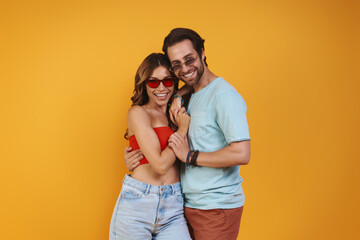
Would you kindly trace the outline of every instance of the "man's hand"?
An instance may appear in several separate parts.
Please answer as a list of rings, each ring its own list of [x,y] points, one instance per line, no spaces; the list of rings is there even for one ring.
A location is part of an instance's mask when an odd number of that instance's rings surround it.
[[[175,133],[171,135],[168,141],[169,142],[168,144],[171,148],[175,154],[181,161],[185,163],[187,155],[190,150],[186,136],[184,137],[178,133],[176,131]]]
[[[136,167],[140,165],[140,160],[144,158],[140,149],[133,151],[132,152],[132,147],[127,146],[125,149],[124,154],[125,164],[127,168],[129,171],[133,171]]]

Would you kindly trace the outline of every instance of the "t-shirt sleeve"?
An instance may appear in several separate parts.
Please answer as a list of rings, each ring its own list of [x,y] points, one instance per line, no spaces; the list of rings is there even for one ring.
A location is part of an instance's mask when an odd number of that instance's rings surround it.
[[[239,141],[250,140],[249,129],[246,116],[247,107],[245,102],[241,95],[234,89],[230,89],[223,92],[216,97],[216,104],[215,102],[216,110],[216,120],[224,135],[227,142],[229,143]]]

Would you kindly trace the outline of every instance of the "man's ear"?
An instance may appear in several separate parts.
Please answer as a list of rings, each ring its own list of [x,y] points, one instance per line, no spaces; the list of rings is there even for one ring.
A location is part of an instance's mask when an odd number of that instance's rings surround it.
[[[201,58],[203,62],[205,60],[205,56],[204,49],[202,49],[201,52]]]

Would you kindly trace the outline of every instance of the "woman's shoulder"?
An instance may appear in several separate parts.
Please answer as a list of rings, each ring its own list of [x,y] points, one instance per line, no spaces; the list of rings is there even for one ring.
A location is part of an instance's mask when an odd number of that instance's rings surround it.
[[[150,117],[149,114],[143,106],[136,105],[129,108],[131,109],[128,110],[128,114],[127,118],[128,124],[135,121],[135,122],[140,123],[148,122],[150,121]]]
[[[128,114],[139,114],[146,113],[146,111],[144,107],[143,106],[135,105],[133,106],[131,106],[128,111]]]
[[[144,107],[142,106],[137,105],[130,107],[130,109],[128,111],[128,119],[131,118],[139,118],[148,117],[149,114],[148,113]]]

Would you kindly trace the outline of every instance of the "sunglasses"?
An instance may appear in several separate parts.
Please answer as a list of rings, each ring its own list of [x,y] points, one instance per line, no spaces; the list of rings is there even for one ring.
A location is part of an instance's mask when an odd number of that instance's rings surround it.
[[[174,83],[177,79],[173,77],[167,77],[162,80],[157,79],[155,78],[149,79],[148,78],[147,83],[150,88],[157,88],[160,84],[161,81],[165,87],[171,87],[175,84]]]
[[[183,66],[183,65],[188,66],[190,66],[194,64],[198,57],[192,57],[190,56],[186,58],[184,63],[177,63],[174,65],[170,67],[170,71],[174,72],[174,73],[180,70]]]

